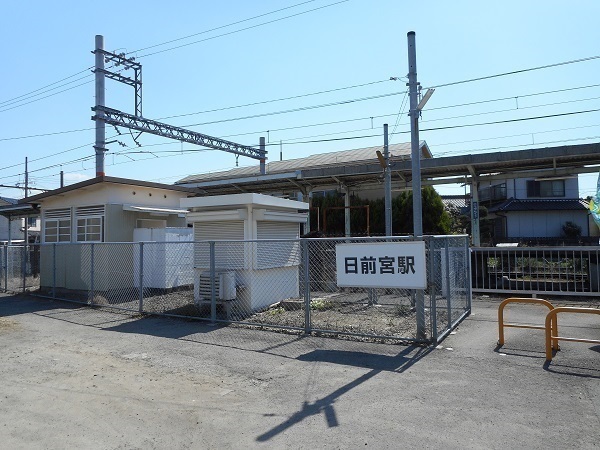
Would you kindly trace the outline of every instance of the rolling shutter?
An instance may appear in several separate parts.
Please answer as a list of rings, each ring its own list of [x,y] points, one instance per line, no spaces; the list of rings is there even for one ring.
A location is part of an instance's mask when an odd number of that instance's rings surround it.
[[[210,251],[208,242],[197,242],[200,241],[225,241],[215,243],[215,262],[217,270],[230,269],[239,269],[244,267],[244,243],[235,241],[244,241],[244,220],[234,221],[194,222],[194,241],[196,241],[194,255],[194,267],[208,269],[210,266]]]

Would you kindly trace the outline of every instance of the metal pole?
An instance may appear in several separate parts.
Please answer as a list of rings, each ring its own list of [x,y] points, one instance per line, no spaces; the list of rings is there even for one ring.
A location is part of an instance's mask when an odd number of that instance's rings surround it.
[[[429,261],[429,273],[427,278],[429,281],[430,307],[430,314],[432,341],[436,344],[438,340],[437,321],[437,300],[436,295],[435,272],[435,268],[434,264],[435,260],[435,251],[433,243],[436,241],[430,236],[426,239],[427,250],[427,254]]]
[[[90,267],[91,267],[90,274],[90,291],[88,297],[88,303],[93,303],[94,295],[94,243],[89,244],[91,248],[90,253],[91,251],[90,260],[91,262]]]
[[[470,314],[472,307],[472,284],[471,261],[471,254],[469,245],[469,241],[468,237],[465,237],[465,249],[466,255],[465,253],[466,261],[466,278],[465,283],[466,281],[467,295],[467,307]]]
[[[266,163],[265,158],[260,158],[260,174],[265,176],[266,172]],[[265,137],[260,137],[259,142],[259,147],[263,155],[266,150],[265,139]]]
[[[310,334],[312,329],[311,319],[310,298],[310,275],[309,252],[309,241],[305,239],[301,241],[302,245],[303,256],[304,262],[304,285],[305,283],[304,292],[304,298],[305,320],[305,334]]]
[[[9,260],[8,255],[9,249],[9,245],[8,243],[5,247],[5,280],[4,287],[5,293],[8,289],[7,290],[8,285],[7,281],[8,279],[8,262]],[[9,225],[10,227],[10,222]],[[9,242],[10,244],[10,239]]]
[[[411,141],[411,156],[413,207],[413,232],[415,239],[419,236],[423,236],[422,214],[421,177],[420,154],[418,121],[419,117],[418,104],[418,88],[416,62],[416,55],[415,32],[412,31],[407,34],[408,42],[408,61],[409,67],[408,80],[410,105]],[[424,290],[417,290],[415,293],[415,301],[417,324],[417,339],[426,340],[425,308],[424,305]]]
[[[418,126],[419,112],[417,108],[418,102],[418,89],[416,61],[416,55],[415,32],[412,31],[407,34],[408,38],[408,59],[409,67],[408,80],[410,103],[411,135],[411,159],[412,179],[414,236],[422,236],[423,232],[422,221],[421,173],[419,139],[419,130]]]
[[[213,324],[216,320],[216,288],[215,284],[216,278],[215,263],[215,242],[213,241],[209,243],[210,249],[210,275],[211,297],[211,321]]]
[[[22,265],[22,278],[23,276],[22,283],[22,288],[23,294],[26,290],[26,267],[27,249],[27,245],[25,242],[23,246]]]
[[[383,124],[384,136],[384,152],[385,166],[384,170],[385,190],[385,228],[386,236],[392,236],[392,208],[391,201],[392,203],[391,184],[391,171],[389,157],[388,132],[388,124]]]
[[[143,278],[144,270],[144,242],[140,242],[139,267],[139,313],[143,312],[144,288],[144,282]]]
[[[25,157],[25,182],[24,191],[25,195],[24,196],[25,198],[28,197],[28,157]]]
[[[101,107],[105,107],[105,69],[104,65],[105,59],[104,52],[104,39],[102,35],[96,35],[95,38],[95,92],[96,108]],[[105,122],[102,120],[95,120],[95,126],[96,138],[94,147],[96,159],[96,177],[105,176],[104,168],[105,136]],[[96,116],[100,118],[104,117],[104,112],[95,109]]]
[[[344,201],[344,213],[345,233],[345,237],[351,237],[351,226],[350,193],[350,188],[344,184],[343,189],[345,194]]]
[[[445,260],[446,272],[444,275],[446,278],[446,292],[448,323],[448,330],[452,328],[452,300],[451,289],[450,266],[450,259],[449,255],[450,251],[448,237],[445,237]]]
[[[64,171],[61,170],[60,173],[60,186],[61,188],[64,187]]]
[[[480,232],[479,209],[479,205],[477,181],[474,177],[471,182],[471,229],[472,243],[474,247],[480,247]]]
[[[52,294],[52,298],[56,298],[56,254],[57,244],[53,242],[53,257],[52,261],[53,273],[53,283]]]

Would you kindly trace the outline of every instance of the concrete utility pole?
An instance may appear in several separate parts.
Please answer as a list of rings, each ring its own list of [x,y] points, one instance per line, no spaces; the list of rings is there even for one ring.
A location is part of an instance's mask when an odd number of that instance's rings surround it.
[[[104,154],[106,150],[106,140],[105,130],[104,113],[102,109],[105,105],[105,71],[104,62],[105,58],[104,51],[104,39],[102,35],[96,35],[95,38],[95,85],[96,115],[99,120],[96,120],[95,130],[96,138],[94,147],[96,159],[96,177],[105,176],[104,161]]]
[[[408,41],[408,60],[409,66],[408,79],[410,106],[410,110],[409,114],[411,123],[411,157],[412,179],[413,203],[413,213],[414,237],[423,236],[422,213],[421,174],[418,119],[420,113],[418,109],[418,89],[416,61],[416,53],[415,32],[412,31],[407,33]]]
[[[419,119],[418,100],[418,88],[416,62],[415,32],[412,31],[407,33],[408,43],[408,59],[409,67],[408,80],[410,105],[411,139],[411,157],[412,179],[414,239],[423,235],[422,216],[421,175],[418,120]],[[427,339],[426,328],[424,290],[414,290],[417,327],[417,339]]]
[[[385,165],[384,169],[385,193],[385,228],[386,236],[392,236],[392,207],[391,203],[392,199],[391,188],[391,171],[389,154],[388,133],[388,124],[383,124],[384,136],[384,155]]]

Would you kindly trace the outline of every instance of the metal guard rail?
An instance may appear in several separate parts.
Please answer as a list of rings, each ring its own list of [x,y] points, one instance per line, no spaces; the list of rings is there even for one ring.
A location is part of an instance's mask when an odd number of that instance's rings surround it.
[[[545,326],[528,325],[511,323],[504,323],[504,309],[507,305],[512,303],[529,304],[540,304],[548,307],[551,313],[555,308],[549,301],[535,298],[520,298],[512,297],[514,298],[509,298],[501,302],[498,309],[498,316],[499,334],[498,345],[503,346],[505,342],[504,333],[504,328],[519,328],[547,330],[550,325],[554,331],[554,335],[558,333],[558,325],[556,315],[549,324],[547,318]],[[559,350],[558,340],[552,338],[552,349]]]
[[[552,343],[556,343],[560,340],[575,342],[591,343],[596,344],[600,344],[600,340],[584,339],[564,337],[558,336],[557,328],[553,334],[550,324],[557,323],[557,317],[559,313],[567,313],[600,314],[600,309],[576,307],[555,307],[547,314],[545,323],[546,331],[546,362],[551,362],[553,355],[552,349],[553,351]]]

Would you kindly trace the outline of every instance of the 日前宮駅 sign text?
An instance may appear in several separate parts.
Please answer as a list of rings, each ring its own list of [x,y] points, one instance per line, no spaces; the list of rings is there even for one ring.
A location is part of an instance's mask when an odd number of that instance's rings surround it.
[[[336,245],[337,286],[342,287],[395,288],[414,289],[426,289],[426,268],[425,245],[424,241],[408,241],[403,242],[352,243]]]

